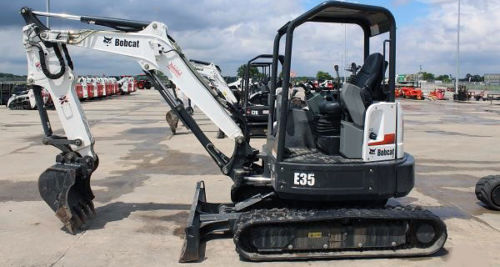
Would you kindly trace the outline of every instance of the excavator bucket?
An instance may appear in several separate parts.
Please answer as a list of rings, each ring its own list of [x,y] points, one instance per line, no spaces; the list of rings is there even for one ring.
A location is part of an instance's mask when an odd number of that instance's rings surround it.
[[[56,215],[63,223],[65,227],[70,233],[75,234],[77,230],[83,226],[88,218],[95,214],[94,206],[92,201],[94,197],[90,187],[90,174],[86,174],[81,166],[75,165],[56,164],[46,170],[39,178],[39,191],[42,198],[56,214]]]
[[[177,127],[178,126],[179,118],[172,110],[171,110],[166,113],[166,120],[169,125],[172,132],[175,136]]]

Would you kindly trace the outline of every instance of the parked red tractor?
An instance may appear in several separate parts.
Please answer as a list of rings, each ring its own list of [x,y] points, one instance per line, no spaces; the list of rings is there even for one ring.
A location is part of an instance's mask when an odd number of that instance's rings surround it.
[[[151,89],[151,84],[146,75],[137,75],[135,78],[135,79],[137,83],[137,88],[140,89]]]
[[[424,98],[423,92],[422,92],[421,88],[412,86],[404,86],[399,88],[400,90],[400,96],[411,99],[423,100]]]
[[[436,88],[438,89],[435,89],[429,93],[428,98],[435,100],[446,100],[447,98],[445,96],[446,89],[440,88]]]

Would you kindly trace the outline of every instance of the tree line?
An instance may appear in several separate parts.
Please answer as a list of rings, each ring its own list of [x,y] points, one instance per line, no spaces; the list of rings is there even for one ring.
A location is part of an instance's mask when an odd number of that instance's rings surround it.
[[[450,75],[446,74],[436,75],[432,73],[423,71],[418,74],[419,80],[428,81],[441,81],[445,83],[451,82],[455,79]],[[334,80],[333,76],[328,72],[319,70],[316,74],[315,77],[311,77],[305,76],[296,77],[295,80],[308,80],[314,78],[318,80]],[[473,74],[467,73],[464,77],[459,79],[459,81],[483,82],[485,77],[478,74]],[[249,70],[249,76],[252,78],[262,78],[265,74],[259,72],[258,67],[251,66]],[[247,66],[245,63],[238,68],[237,73],[238,77],[244,77]],[[280,72],[280,78],[282,75]]]
[[[432,73],[426,72],[421,72],[421,79],[427,81],[434,81],[436,80],[444,82],[451,82],[453,78],[449,75],[445,74],[436,76]],[[485,77],[477,74],[473,74],[467,73],[464,78],[460,78],[459,81],[474,82],[483,82]]]
[[[0,81],[26,81],[27,77],[26,75],[18,75],[7,73],[0,73]]]

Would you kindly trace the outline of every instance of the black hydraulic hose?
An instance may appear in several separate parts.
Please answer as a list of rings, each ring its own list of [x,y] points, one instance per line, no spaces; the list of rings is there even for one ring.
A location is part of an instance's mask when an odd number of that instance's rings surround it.
[[[62,48],[65,55],[65,57],[67,64],[72,71],[73,69],[73,63],[68,51],[67,48],[66,44],[62,44]]]
[[[45,136],[49,137],[53,135],[53,131],[52,130],[47,112],[45,107],[43,101],[41,93],[43,88],[37,85],[34,85],[32,88],[37,108],[42,122],[42,126],[45,134]]]
[[[167,89],[153,71],[148,71],[144,70],[145,74],[150,78],[155,88],[165,100],[170,107],[173,112],[177,115],[186,127],[189,128],[198,140],[207,151],[221,169],[228,164],[229,159],[223,153],[216,149],[209,139],[203,132],[193,118],[185,109],[182,102],[177,102],[175,97],[169,93]]]
[[[65,63],[58,46],[56,45],[52,46],[57,57],[59,62],[60,68],[59,72],[58,72],[54,74],[49,71],[47,67],[45,55],[43,50],[40,46],[38,52],[39,54],[41,66],[44,75],[50,79],[57,79],[61,77],[62,77],[65,72]]]

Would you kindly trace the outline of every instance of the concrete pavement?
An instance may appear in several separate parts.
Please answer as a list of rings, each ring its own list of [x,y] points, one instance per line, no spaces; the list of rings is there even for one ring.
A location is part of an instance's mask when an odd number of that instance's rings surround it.
[[[88,229],[77,235],[71,235],[62,230],[62,224],[38,195],[37,178],[45,169],[53,164],[57,150],[41,144],[42,131],[37,111],[11,111],[2,106],[0,110],[0,250],[0,266],[177,266],[183,239],[183,229],[191,203],[196,181],[205,180],[208,200],[212,202],[229,202],[231,181],[221,173],[201,146],[184,127],[179,127],[178,134],[173,137],[164,119],[168,108],[155,91],[141,91],[129,96],[118,96],[108,100],[83,103],[96,141],[95,149],[100,158],[100,166],[93,175],[91,184],[94,191],[97,216],[88,224]],[[484,102],[460,103],[405,100],[405,150],[415,156],[417,176],[416,187],[409,196],[396,200],[390,200],[392,204],[405,204],[420,205],[431,210],[446,221],[449,237],[444,250],[434,257],[399,259],[376,259],[261,263],[262,266],[346,265],[367,266],[472,266],[500,266],[500,212],[489,211],[480,205],[474,196],[474,185],[480,177],[490,174],[500,174],[500,106]],[[231,239],[219,239],[207,242],[206,259],[199,266],[244,266],[257,264],[240,261]],[[215,139],[217,128],[200,112],[194,116],[218,148],[230,154],[232,143],[227,139]],[[60,129],[55,112],[50,110],[53,128]],[[260,148],[264,140],[256,140],[253,147]]]

